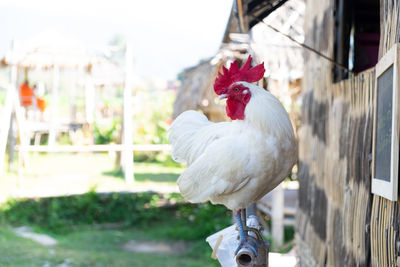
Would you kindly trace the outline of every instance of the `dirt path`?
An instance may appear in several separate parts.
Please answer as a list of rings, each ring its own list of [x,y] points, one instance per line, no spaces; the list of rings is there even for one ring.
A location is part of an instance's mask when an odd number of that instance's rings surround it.
[[[191,246],[191,244],[187,242],[181,241],[176,242],[146,241],[138,241],[132,240],[123,245],[123,249],[131,252],[138,253],[161,254],[176,254],[174,255],[182,254],[188,250]]]
[[[26,226],[21,226],[23,227],[14,228],[14,232],[19,236],[25,238],[30,239],[35,242],[44,246],[53,246],[57,244],[57,240],[47,235],[43,234],[34,233],[31,228]]]

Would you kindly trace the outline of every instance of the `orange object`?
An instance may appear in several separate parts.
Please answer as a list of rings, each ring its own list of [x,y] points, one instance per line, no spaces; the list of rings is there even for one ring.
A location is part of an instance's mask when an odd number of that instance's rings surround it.
[[[20,90],[21,105],[24,106],[28,106],[32,105],[34,93],[32,88],[26,83],[22,84],[21,83]]]
[[[37,96],[36,101],[37,106],[42,113],[43,113],[46,108],[46,103],[45,99],[38,97]]]

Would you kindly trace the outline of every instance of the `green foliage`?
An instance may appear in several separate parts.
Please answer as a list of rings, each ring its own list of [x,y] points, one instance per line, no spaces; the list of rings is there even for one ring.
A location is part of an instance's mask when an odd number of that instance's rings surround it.
[[[10,200],[0,207],[0,266],[41,266],[46,262],[56,265],[62,263],[67,258],[71,260],[71,264],[77,266],[218,266],[217,262],[210,258],[211,250],[204,239],[211,234],[231,224],[231,213],[223,207],[206,204],[197,205],[185,203],[181,195],[177,193],[164,195],[155,193],[123,193],[99,194],[93,191],[86,194],[66,197],[58,197],[35,199]],[[123,250],[122,245],[131,240],[153,240],[158,241],[187,240],[189,248],[187,252],[176,257],[160,254],[133,254]],[[54,248],[55,254],[49,254],[48,249],[36,245],[32,242],[15,236],[12,232],[10,225],[31,225],[37,231],[49,234],[57,239],[60,243]]]
[[[133,118],[135,127],[134,132],[134,142],[138,144],[167,144],[167,129],[169,128],[170,118],[172,114],[175,95],[173,91],[157,91],[151,92],[145,91],[141,92],[139,91],[136,96],[137,101],[136,102],[134,118]]]
[[[173,104],[175,97],[175,93],[170,90],[149,90],[137,89],[133,110],[133,139],[135,144],[168,144],[167,131],[172,121],[171,117],[173,109]],[[121,114],[122,106],[108,98],[103,100],[104,109],[109,117],[100,118],[96,118],[96,122],[94,126],[94,136],[95,144],[101,144],[118,143],[118,135],[121,130],[121,120],[123,119],[116,114]],[[135,161],[145,162],[158,162],[167,157],[165,152],[157,152],[151,151],[147,152],[139,151],[134,152]]]
[[[201,204],[181,204],[176,214],[178,223],[181,226],[176,228],[169,236],[174,237],[178,239],[183,237],[188,240],[194,240],[204,238],[213,233],[226,227],[232,223],[232,216],[230,211],[223,206],[219,205],[213,205],[209,203],[205,203]],[[192,229],[196,229],[195,231]]]
[[[94,131],[93,136],[94,134],[94,140],[95,144],[105,144],[116,143],[117,141],[117,133],[118,135],[117,127],[120,122],[119,120],[111,120],[106,124],[102,124],[96,123],[94,126]]]
[[[231,221],[229,212],[224,206],[214,206],[210,204],[203,204],[197,205],[185,203],[179,194],[164,195],[153,193],[122,193],[100,194],[92,191],[86,194],[64,197],[57,197],[37,199],[9,200],[5,205],[1,206],[0,219],[13,225],[22,225],[27,224],[58,233],[65,233],[71,226],[110,223],[119,223],[125,226],[139,226],[151,229],[154,225],[167,223],[175,227],[159,228],[163,231],[157,234],[166,238],[192,240],[203,239],[216,231],[229,225]]]
[[[295,230],[293,226],[285,226],[284,231],[284,242],[288,242],[294,239],[295,234]]]
[[[4,90],[0,90],[0,105],[2,105],[2,107],[5,103],[6,95],[6,91]]]
[[[172,158],[169,151],[162,151],[158,152],[152,151],[134,151],[134,158],[135,162],[139,162],[156,163],[162,164],[162,166],[169,167],[174,167],[179,168],[177,167],[182,167],[182,164],[175,162]]]
[[[72,145],[72,142],[68,133],[61,133],[58,139],[58,144],[61,145]],[[48,140],[48,135],[47,138],[43,141],[47,142],[44,144],[47,144]],[[42,142],[41,143],[42,145]]]

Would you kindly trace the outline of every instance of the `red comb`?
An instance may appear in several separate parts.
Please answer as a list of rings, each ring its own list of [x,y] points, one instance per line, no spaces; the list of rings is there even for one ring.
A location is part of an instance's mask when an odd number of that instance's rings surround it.
[[[249,56],[245,64],[239,69],[238,64],[236,60],[232,63],[229,69],[223,66],[223,72],[219,74],[214,83],[214,90],[217,95],[220,95],[226,93],[227,89],[232,83],[240,81],[251,82],[255,82],[259,80],[263,77],[265,71],[264,64],[262,63],[254,67],[251,67],[252,56]]]

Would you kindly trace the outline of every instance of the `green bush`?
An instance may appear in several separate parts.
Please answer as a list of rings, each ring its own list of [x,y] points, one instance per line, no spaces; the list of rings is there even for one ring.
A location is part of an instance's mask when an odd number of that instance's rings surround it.
[[[95,144],[107,144],[114,143],[118,142],[117,137],[118,134],[117,127],[120,122],[120,120],[110,120],[105,122],[107,122],[108,123],[103,122],[103,124],[97,123],[94,124],[94,133],[93,131],[94,140]]]
[[[175,93],[170,90],[150,92],[146,90],[139,90],[136,95],[137,103],[138,103],[135,107],[135,113],[133,117],[134,125],[134,142],[137,144],[167,144],[167,130],[171,122],[171,117],[173,110],[173,105],[175,98]]]
[[[216,231],[228,226],[231,222],[230,212],[224,206],[214,206],[208,203],[196,205],[183,202],[182,197],[178,194],[163,195],[155,193],[121,193],[99,194],[94,191],[81,195],[35,199],[11,200],[0,207],[0,221],[15,225],[31,225],[57,233],[62,233],[75,226],[109,223],[120,223],[124,226],[133,226],[150,227],[155,224],[167,224],[171,226],[165,228],[165,232],[160,234],[169,238],[190,240],[203,239]]]

